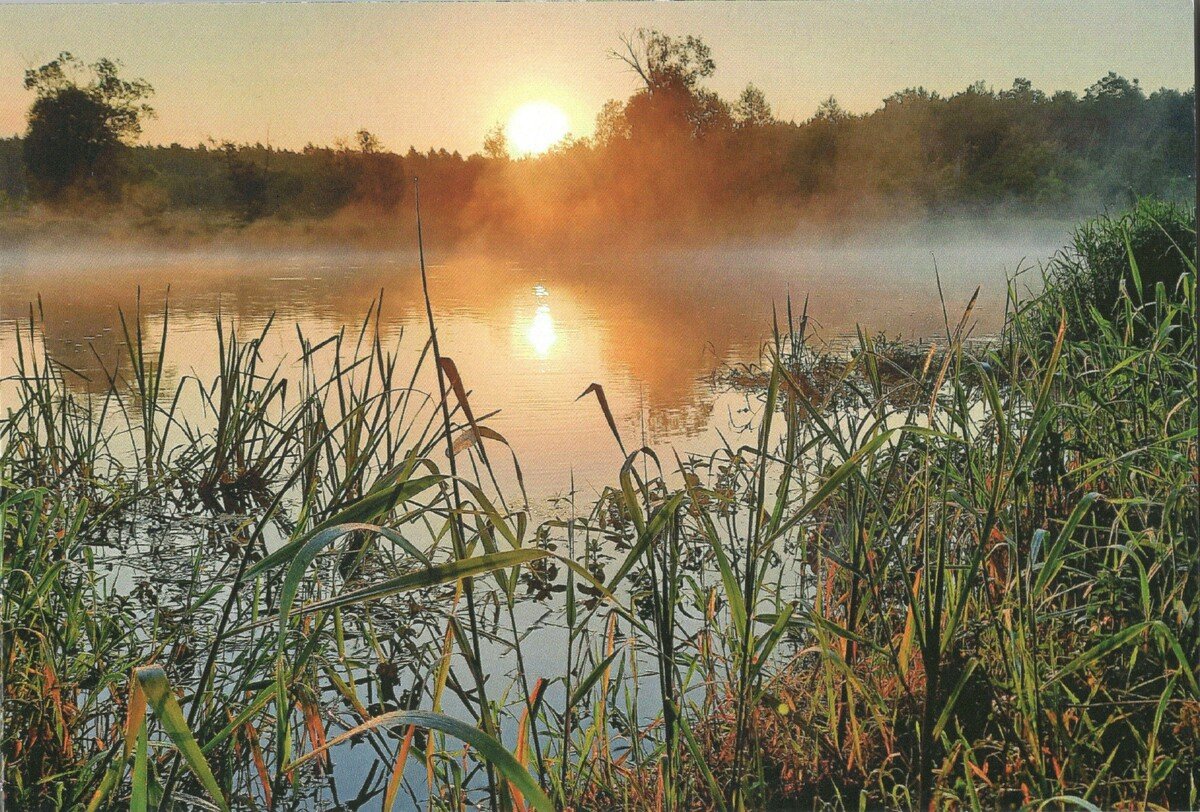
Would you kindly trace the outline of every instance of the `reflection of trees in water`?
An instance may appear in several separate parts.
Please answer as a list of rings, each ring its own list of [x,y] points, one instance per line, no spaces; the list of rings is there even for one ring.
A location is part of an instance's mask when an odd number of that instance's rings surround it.
[[[938,311],[925,286],[870,276],[884,261],[872,253],[867,261],[849,252],[829,256],[785,252],[765,257],[728,252],[583,254],[505,258],[465,252],[439,258],[435,250],[431,269],[435,306],[441,318],[465,318],[484,326],[491,336],[508,335],[515,313],[527,304],[533,284],[545,284],[556,303],[556,327],[594,343],[587,352],[605,368],[577,370],[593,379],[623,377],[640,385],[651,432],[673,434],[698,432],[712,417],[711,393],[703,381],[728,363],[756,358],[775,305],[782,309],[790,292],[797,308],[805,292],[812,291],[811,315],[825,337],[851,330],[857,321],[899,327],[909,335],[936,329]],[[381,311],[385,338],[394,342],[404,330],[404,350],[418,353],[425,338],[417,274],[411,257],[393,254],[333,253],[296,255],[282,252],[242,256],[190,254],[133,257],[125,264],[100,257],[109,267],[88,268],[76,255],[69,258],[26,256],[18,264],[1,311],[5,322],[28,325],[29,303],[40,295],[47,348],[55,360],[90,377],[90,382],[68,374],[69,383],[80,390],[98,392],[124,352],[118,307],[132,324],[141,286],[141,311],[148,344],[158,342],[168,287],[170,299],[169,371],[179,377],[210,367],[216,344],[216,314],[245,335],[274,314],[277,324],[262,352],[297,358],[296,324],[308,338],[319,340],[345,327],[348,335],[357,330],[374,300],[382,294]],[[497,344],[479,350],[494,359],[506,351]],[[832,279],[824,272],[823,262],[839,265]],[[554,351],[579,353],[567,340]],[[563,364],[597,363],[564,356]],[[466,356],[472,348],[455,348]]]
[[[415,331],[411,345],[425,332],[413,319],[421,314],[414,272],[391,257],[356,261],[307,258],[298,262],[262,261],[168,264],[147,269],[85,274],[30,270],[17,279],[2,311],[6,321],[28,321],[27,302],[40,295],[43,304],[39,320],[53,359],[92,378],[91,382],[75,379],[73,385],[94,391],[104,387],[101,366],[112,371],[124,351],[119,314],[123,310],[131,328],[139,308],[137,288],[142,287],[140,309],[147,340],[156,343],[162,331],[164,302],[169,288],[169,356],[191,358],[214,341],[218,310],[226,324],[256,330],[274,313],[281,328],[278,348],[295,355],[289,341],[296,321],[310,337],[322,337],[342,327],[356,330],[375,297],[382,293],[383,322],[394,334],[407,327]],[[594,326],[602,357],[614,367],[645,383],[651,409],[678,409],[694,406],[698,379],[735,348],[732,334],[749,327],[740,323],[739,305],[710,286],[683,285],[678,272],[621,261],[600,266],[564,265],[537,268],[536,277],[545,280],[557,298],[571,301],[581,316]],[[444,316],[463,315],[499,330],[512,322],[513,304],[528,293],[533,273],[474,256],[433,268],[435,304]]]
[[[651,408],[648,419],[650,439],[652,443],[659,435],[670,437],[692,437],[704,431],[712,422],[714,407],[711,397],[699,397],[693,402],[674,407]]]

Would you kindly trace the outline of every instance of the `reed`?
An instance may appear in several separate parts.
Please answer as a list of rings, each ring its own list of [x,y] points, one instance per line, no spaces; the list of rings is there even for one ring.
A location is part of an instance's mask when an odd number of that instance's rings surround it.
[[[167,380],[168,312],[156,335],[138,310],[125,323],[127,350],[103,397],[80,397],[40,342],[35,311],[21,328],[2,449],[4,786],[13,808],[296,808],[315,803],[444,809],[486,804],[505,809],[758,809],[774,807],[1193,808],[1200,804],[1200,615],[1200,511],[1198,507],[1194,213],[1150,208],[1086,227],[1086,239],[1127,245],[1128,284],[1117,284],[1114,306],[1101,308],[1069,286],[1092,261],[1078,250],[1044,269],[1040,294],[1021,294],[1013,278],[1003,332],[987,344],[970,340],[972,301],[933,344],[912,348],[861,333],[851,353],[820,352],[809,337],[805,312],[780,314],[759,363],[729,376],[759,402],[752,440],[666,463],[653,448],[633,449],[593,505],[578,505],[573,483],[559,517],[532,528],[526,497],[503,492],[494,459],[508,444],[476,409],[453,361],[441,355],[432,318],[415,370],[403,370],[383,336],[378,304],[356,329],[318,340],[297,333],[297,367],[264,368],[259,348],[275,324],[249,332],[220,321],[220,372],[214,381]],[[172,530],[175,587],[121,589],[104,568],[137,551],[149,520]],[[1131,231],[1159,221],[1184,270],[1148,286]],[[546,642],[563,649],[559,674],[535,674],[529,653]],[[599,413],[626,452],[602,385],[593,385]],[[179,412],[187,387],[204,409],[191,424]],[[363,767],[349,798],[339,764]]]

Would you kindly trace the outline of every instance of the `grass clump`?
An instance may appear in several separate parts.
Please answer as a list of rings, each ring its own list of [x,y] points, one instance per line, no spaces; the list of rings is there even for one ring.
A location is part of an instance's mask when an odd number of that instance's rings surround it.
[[[1049,296],[1078,316],[1068,324],[1069,338],[1079,338],[1090,325],[1089,310],[1094,307],[1105,320],[1112,321],[1126,299],[1136,307],[1153,302],[1160,283],[1169,297],[1176,299],[1180,282],[1191,270],[1190,259],[1196,255],[1196,225],[1194,208],[1152,198],[1143,198],[1128,211],[1084,223],[1074,232],[1071,245],[1051,262]]]

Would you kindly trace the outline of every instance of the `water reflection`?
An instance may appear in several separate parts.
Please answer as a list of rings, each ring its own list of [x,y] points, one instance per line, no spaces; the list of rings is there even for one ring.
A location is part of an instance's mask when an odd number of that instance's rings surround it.
[[[944,329],[932,261],[936,256],[949,311],[958,312],[978,284],[984,288],[974,315],[978,333],[996,329],[1002,317],[1006,277],[1022,260],[1049,256],[1056,241],[1041,245],[1015,244],[883,247],[779,248],[513,258],[461,253],[430,265],[430,282],[443,353],[454,357],[478,413],[500,410],[489,423],[514,446],[532,494],[562,492],[574,471],[577,483],[607,484],[620,463],[620,453],[595,403],[574,400],[592,381],[603,384],[623,436],[687,450],[715,446],[738,404],[722,402],[709,382],[724,365],[755,358],[771,329],[773,305],[781,307],[790,293],[798,310],[807,295],[811,329],[826,338],[853,333],[856,324],[906,337],[939,335]],[[347,252],[172,253],[30,252],[1,252],[0,376],[11,375],[15,324],[29,325],[30,303],[42,299],[46,347],[56,361],[91,378],[67,377],[73,386],[96,392],[122,353],[118,306],[131,316],[139,287],[150,343],[157,337],[168,287],[171,301],[167,374],[210,382],[216,373],[215,313],[249,339],[274,313],[276,326],[260,351],[288,366],[300,356],[295,326],[312,342],[346,328],[355,334],[372,301],[380,296],[384,342],[414,363],[422,354],[426,332],[419,280],[413,257],[406,254]],[[436,380],[417,380],[423,391],[435,391]],[[10,405],[0,383],[0,412]]]
[[[548,300],[549,294],[543,285],[536,285],[534,291],[538,302],[535,313],[527,332],[528,341],[538,358],[543,360],[547,358],[557,341],[557,335]]]

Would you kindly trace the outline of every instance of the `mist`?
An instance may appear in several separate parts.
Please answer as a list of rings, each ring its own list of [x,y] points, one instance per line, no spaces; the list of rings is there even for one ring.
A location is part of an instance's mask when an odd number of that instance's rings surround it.
[[[414,244],[417,189],[428,237],[437,250],[506,251],[626,250],[872,240],[883,243],[941,234],[951,242],[970,234],[1035,233],[1128,205],[1142,195],[1184,201],[1194,196],[1194,89],[1146,91],[1134,81],[1110,72],[1082,91],[1042,91],[1021,77],[1002,90],[977,83],[946,97],[919,87],[898,90],[868,114],[850,114],[831,96],[805,121],[779,120],[766,96],[751,84],[735,98],[723,98],[705,85],[717,67],[703,41],[642,31],[622,57],[644,82],[630,97],[604,104],[590,138],[565,138],[540,155],[516,156],[499,126],[485,136],[482,152],[468,155],[440,149],[402,151],[363,129],[329,145],[293,150],[217,141],[192,147],[136,145],[138,117],[147,113],[127,100],[99,98],[133,122],[127,133],[114,133],[103,154],[91,158],[56,146],[50,114],[70,101],[48,79],[32,109],[27,133],[0,142],[0,246],[45,245],[63,241],[224,250],[319,248],[389,249]],[[153,87],[138,79],[131,85],[147,98]],[[55,62],[38,70],[55,77]]]

